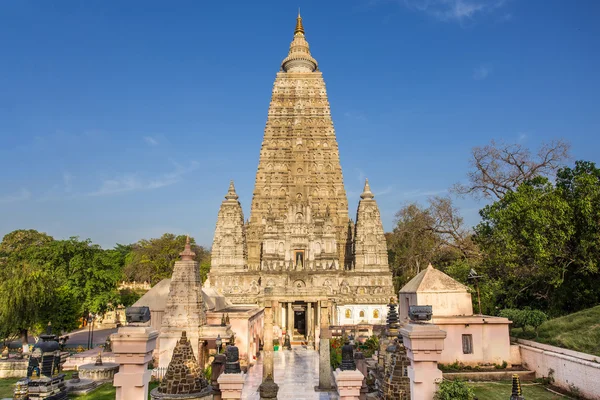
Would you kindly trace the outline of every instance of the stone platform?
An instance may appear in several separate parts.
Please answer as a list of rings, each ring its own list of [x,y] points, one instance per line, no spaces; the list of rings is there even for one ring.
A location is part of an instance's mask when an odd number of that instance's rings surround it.
[[[93,391],[105,382],[97,382],[90,379],[80,379],[79,382],[74,382],[70,380],[65,381],[66,387],[69,394],[76,395],[78,396],[87,394]]]
[[[27,376],[27,370],[28,360],[24,359],[9,358],[9,359],[0,360],[0,379],[7,378],[22,378]]]
[[[115,375],[119,370],[119,364],[103,362],[103,365],[88,364],[82,365],[78,367],[79,374],[81,379],[89,379],[98,382],[105,382],[112,381]]]
[[[334,392],[315,392],[314,387],[319,385],[319,355],[317,351],[308,349],[301,347],[293,347],[291,351],[280,351],[274,352],[274,377],[275,383],[279,386],[278,399],[311,400],[338,400],[338,395]],[[242,393],[242,400],[260,400],[258,389],[262,381],[262,358],[260,358],[258,363],[249,369]]]
[[[77,370],[79,366],[86,364],[94,364],[98,356],[99,349],[95,348],[79,353],[74,354],[68,357],[62,368],[64,371],[73,370]],[[115,357],[113,353],[109,352],[102,352],[102,359],[104,363],[115,363]]]

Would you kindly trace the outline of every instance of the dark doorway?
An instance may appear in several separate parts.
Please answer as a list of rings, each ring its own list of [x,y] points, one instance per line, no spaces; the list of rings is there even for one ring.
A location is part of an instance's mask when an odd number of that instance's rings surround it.
[[[300,335],[305,335],[306,333],[306,324],[305,311],[294,311],[294,333],[296,333]]]

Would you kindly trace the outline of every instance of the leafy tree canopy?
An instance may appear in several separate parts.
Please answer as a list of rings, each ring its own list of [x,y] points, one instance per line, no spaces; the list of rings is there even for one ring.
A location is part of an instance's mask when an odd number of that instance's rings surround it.
[[[160,281],[171,276],[175,262],[179,259],[179,255],[185,246],[186,235],[175,235],[170,233],[166,233],[159,238],[141,240],[131,246],[131,250],[127,256],[124,271],[126,278],[130,281],[142,282],[146,281],[154,285]],[[196,260],[201,264],[201,271],[207,272],[210,267],[210,252],[202,246],[196,245],[194,239],[190,238],[192,250],[196,253]],[[202,279],[206,279],[205,275]]]

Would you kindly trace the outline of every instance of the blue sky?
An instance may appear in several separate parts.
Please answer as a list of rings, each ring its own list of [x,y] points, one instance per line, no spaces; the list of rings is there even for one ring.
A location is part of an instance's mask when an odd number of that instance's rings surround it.
[[[494,139],[523,143],[535,149],[540,142],[563,137],[571,142],[573,158],[600,162],[600,75],[600,2],[593,0],[386,0],[218,2],[184,1],[21,1],[1,1],[0,7],[0,235],[22,227],[42,230],[58,238],[80,235],[106,247],[172,232],[192,234],[200,244],[211,245],[218,209],[230,179],[234,179],[247,218],[273,81],[292,38],[297,8],[301,6],[308,41],[327,84],[352,217],[366,176],[379,202],[386,231],[392,229],[395,212],[408,201],[426,201],[429,194],[443,194],[451,184],[465,179],[470,149]],[[483,203],[460,199],[459,204],[468,223],[474,224]]]

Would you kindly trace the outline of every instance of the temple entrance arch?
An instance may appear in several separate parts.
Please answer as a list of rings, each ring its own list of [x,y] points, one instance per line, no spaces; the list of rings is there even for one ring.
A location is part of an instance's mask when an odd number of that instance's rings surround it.
[[[305,336],[306,334],[306,312],[305,310],[297,311],[295,309],[294,314],[294,336]]]

